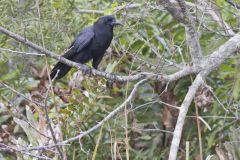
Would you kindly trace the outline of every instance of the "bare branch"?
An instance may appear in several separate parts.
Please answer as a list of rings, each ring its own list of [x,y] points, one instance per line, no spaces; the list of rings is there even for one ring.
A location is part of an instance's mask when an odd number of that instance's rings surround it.
[[[104,14],[104,11],[102,10],[95,10],[85,9],[81,9],[77,7],[76,9],[76,13],[80,13],[83,14],[81,13],[88,14]]]
[[[56,144],[52,145],[40,146],[35,147],[31,147],[27,149],[27,151],[38,150],[48,150],[57,146],[69,146],[69,144],[64,144],[59,142],[59,143],[55,145]]]
[[[199,72],[199,70],[195,69],[193,68],[195,67],[187,67],[171,75],[160,75],[152,73],[139,73],[135,75],[125,76],[120,76],[102,71],[97,70],[92,68],[93,69],[90,68],[86,65],[77,63],[69,60],[63,57],[55,55],[55,54],[50,51],[45,49],[26,39],[12,32],[11,32],[4,28],[0,26],[0,32],[1,32],[14,39],[30,47],[43,54],[72,67],[76,67],[77,69],[82,71],[86,73],[87,74],[97,76],[104,77],[110,80],[117,81],[125,82],[130,81],[137,81],[143,79],[148,79],[156,81],[162,81],[171,82],[176,80],[187,75]]]
[[[17,53],[29,55],[39,56],[43,56],[46,54],[32,53],[24,52],[11,50],[6,48],[0,48],[0,50],[7,51],[14,53]]]
[[[177,122],[174,132],[173,139],[171,145],[169,156],[169,160],[174,160],[177,158],[177,154],[181,138],[184,121],[185,120],[188,109],[195,95],[196,91],[201,84],[203,84],[204,79],[206,78],[208,74],[218,67],[221,64],[230,56],[234,53],[239,50],[240,46],[240,34],[236,34],[235,36],[229,39],[226,43],[219,47],[219,49],[211,54],[207,59],[203,61],[202,66],[202,68],[204,68],[197,76],[189,89],[187,94],[181,106],[180,111]]]
[[[204,12],[207,12],[205,13],[211,15],[212,19],[218,23],[220,27],[222,27],[225,33],[230,36],[234,36],[235,34],[230,25],[229,25],[225,22],[221,16],[221,14],[218,10],[216,5],[211,2],[210,2],[206,0],[197,0],[198,4],[194,5],[190,5],[193,6],[194,6],[198,9]],[[192,3],[187,3],[190,4]],[[212,4],[209,4],[210,3]]]
[[[57,144],[57,140],[54,133],[51,123],[51,121],[48,115],[48,110],[47,101],[49,93],[51,86],[49,86],[46,93],[44,109],[45,114],[47,122],[48,122],[49,129],[51,133],[52,137],[53,140],[55,144]],[[57,145],[56,147],[59,154],[62,159],[63,159],[63,154],[61,149],[60,146]]]
[[[187,112],[192,101],[199,86],[204,83],[204,81],[202,75],[199,73],[189,89],[187,94],[185,97],[183,102],[182,103],[179,114],[176,126],[174,131],[173,138],[172,143],[171,141],[171,146],[169,156],[169,160],[176,160],[177,156],[177,154],[181,138],[182,134],[182,131],[184,123],[187,113]]]
[[[168,0],[161,0],[159,1],[162,6],[171,14],[174,19],[181,23],[186,23],[184,17],[184,16],[179,8],[178,8],[174,5]]]
[[[224,0],[227,2],[235,8],[238,9],[240,9],[240,5],[233,0]]]
[[[202,53],[199,41],[199,39],[197,31],[194,25],[193,17],[189,14],[188,9],[184,0],[177,0],[184,16],[185,22],[186,35],[186,39],[188,43],[190,51],[190,55],[192,56],[193,63],[194,65],[198,65],[201,61],[199,60],[202,60]]]
[[[216,9],[212,8],[213,6],[207,3],[211,3],[211,2],[204,0],[198,0],[196,1],[200,4],[196,4],[191,2],[186,2],[186,5],[189,7],[187,8],[192,7],[196,8],[201,11],[205,13],[203,14],[207,14],[211,15],[212,19],[215,21],[223,28],[227,35],[223,35],[226,36],[234,36],[235,34],[235,33],[227,23],[220,17],[219,13],[216,12]],[[185,21],[184,17],[179,8],[176,7],[176,6],[178,2],[175,0],[170,0],[171,2],[170,4],[169,0],[161,0],[164,1],[168,1],[166,6],[165,4],[161,2],[161,3],[168,11],[173,17],[176,20],[181,23],[188,23],[186,22]],[[197,17],[192,17],[192,19],[195,18],[196,21],[200,21],[197,18]],[[233,0],[228,0],[231,1]],[[172,9],[169,9],[170,8]],[[180,14],[182,15],[179,15]]]
[[[153,128],[155,129],[139,129],[144,132],[156,133],[163,132],[161,133],[166,133],[173,134],[173,132],[167,130],[163,130],[158,128]]]
[[[124,6],[120,6],[115,8],[115,13],[119,12],[123,10],[124,11],[130,9],[137,8],[141,6],[142,5],[138,3],[134,3],[132,4],[128,4]],[[96,10],[84,9],[76,8],[76,12],[78,13],[91,14],[104,14],[104,10]]]
[[[168,0],[160,0],[160,4],[164,6],[164,7],[173,17],[175,19],[179,22],[184,24],[185,25],[186,35],[186,39],[188,43],[190,51],[190,56],[191,54],[192,60],[194,65],[198,65],[201,61],[199,60],[202,60],[202,53],[197,32],[195,28],[193,18],[188,12],[188,10],[186,4],[184,0],[177,0],[180,7],[180,9]]]
[[[220,63],[221,64],[227,59],[234,53],[238,51],[239,51],[240,45],[240,32],[233,37],[229,39],[229,40],[219,47],[219,49],[215,51],[210,55],[203,61],[202,62],[201,66],[203,67],[206,72],[210,72],[219,67]]]
[[[51,160],[51,158],[45,156],[41,156],[28,152],[18,149],[2,143],[0,143],[0,150],[12,151],[19,152],[22,154],[28,155],[28,156],[43,160]]]
[[[5,82],[0,81],[0,84],[10,90],[14,93],[20,96],[21,96],[28,101],[32,103],[36,104],[40,106],[45,106],[43,104],[35,101],[29,98],[23,94],[19,92],[13,88],[4,83]]]

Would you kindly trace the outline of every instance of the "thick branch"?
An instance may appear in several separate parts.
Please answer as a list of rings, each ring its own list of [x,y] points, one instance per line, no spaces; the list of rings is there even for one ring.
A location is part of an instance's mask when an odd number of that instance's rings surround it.
[[[184,100],[182,103],[179,114],[176,126],[174,130],[173,139],[171,143],[171,146],[169,156],[169,160],[176,160],[177,156],[177,154],[181,138],[182,134],[182,131],[184,123],[188,110],[193,99],[197,90],[202,83],[203,85],[203,78],[201,74],[199,73],[189,89],[187,95],[186,95]]]
[[[221,64],[227,59],[234,53],[238,51],[239,51],[240,47],[240,33],[237,34],[222,45],[221,45],[217,51],[215,51],[202,62],[202,68],[204,68],[206,72],[210,72],[217,68]]]
[[[233,37],[229,39],[226,43],[219,47],[219,49],[211,54],[208,58],[203,61],[202,66],[203,70],[199,73],[189,89],[187,94],[180,108],[180,110],[176,126],[174,132],[173,139],[171,145],[169,156],[169,160],[176,160],[179,146],[181,138],[184,121],[186,117],[187,112],[192,101],[194,96],[195,96],[196,91],[201,84],[203,84],[203,80],[207,77],[207,75],[215,69],[234,53],[239,50],[240,46],[240,34],[238,34]]]
[[[233,0],[224,0],[234,7],[238,9],[240,9],[240,5]]]
[[[186,23],[184,17],[184,16],[181,11],[180,8],[175,7],[169,0],[161,0],[159,1],[162,6],[171,14],[174,19],[181,23]]]
[[[193,62],[196,66],[197,65],[199,64],[202,57],[202,53],[199,41],[199,39],[197,31],[194,25],[193,17],[189,14],[188,9],[184,0],[177,0],[184,16],[185,22],[186,35],[186,39],[188,43]]]
[[[171,14],[173,18],[179,22],[184,24],[185,25],[186,35],[186,39],[189,46],[190,52],[194,66],[199,64],[201,59],[202,59],[202,53],[197,32],[195,28],[193,18],[188,12],[188,10],[186,4],[184,0],[177,0],[180,7],[180,8],[176,6],[168,0],[160,0],[160,4],[163,5],[166,10]]]

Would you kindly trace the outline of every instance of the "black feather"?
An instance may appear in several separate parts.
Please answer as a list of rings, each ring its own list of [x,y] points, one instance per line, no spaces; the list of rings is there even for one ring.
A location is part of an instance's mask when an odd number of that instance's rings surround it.
[[[113,27],[116,25],[121,24],[117,22],[113,16],[103,16],[98,19],[98,20],[94,25],[86,28],[81,31],[77,36],[74,41],[70,46],[67,51],[63,56],[63,57],[75,62],[80,63],[85,63],[92,59],[93,60],[93,64],[92,65],[96,70],[103,57],[106,50],[109,46],[113,37]],[[54,67],[52,70],[50,75],[51,79],[56,78],[54,79],[59,79],[66,75],[71,68],[71,67],[67,65],[60,62],[58,62]]]

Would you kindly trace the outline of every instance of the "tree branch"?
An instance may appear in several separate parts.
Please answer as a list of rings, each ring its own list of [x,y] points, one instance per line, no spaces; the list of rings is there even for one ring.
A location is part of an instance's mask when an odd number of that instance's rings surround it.
[[[174,130],[173,139],[171,143],[171,146],[169,156],[169,160],[176,160],[177,156],[177,154],[181,138],[182,134],[182,131],[184,123],[188,110],[193,99],[197,90],[201,84],[203,84],[204,81],[202,75],[199,73],[189,89],[187,94],[184,99],[181,106],[176,126]]]
[[[180,7],[184,16],[185,21],[184,21],[186,33],[186,39],[189,46],[190,52],[191,57],[192,55],[192,60],[194,65],[198,65],[201,62],[202,58],[202,53],[199,41],[199,39],[197,31],[194,25],[193,17],[189,14],[188,9],[184,0],[177,0]]]
[[[2,143],[0,143],[0,150],[12,151],[19,152],[22,154],[28,155],[28,156],[39,159],[44,160],[51,160],[51,158],[44,156],[39,156],[35,154],[21,150],[10,146]]]
[[[189,90],[182,104],[179,115],[176,127],[174,131],[174,135],[169,156],[171,160],[176,159],[178,149],[181,137],[183,125],[189,107],[191,103],[195,93],[198,86],[203,83],[204,78],[221,64],[235,52],[239,50],[240,46],[240,34],[236,34],[235,36],[231,38],[221,46],[220,46],[218,50],[214,52],[209,56],[202,60],[199,66],[195,68],[190,66],[187,67],[173,74],[169,75],[159,75],[151,73],[140,73],[135,75],[127,76],[118,76],[104,72],[93,69],[91,69],[93,75],[104,77],[108,79],[120,81],[124,82],[129,81],[135,81],[144,79],[135,85],[142,83],[148,79],[156,81],[162,81],[171,82],[187,75],[195,73],[199,73]],[[73,67],[77,67],[80,70],[84,71],[88,71],[90,68],[85,65],[79,64],[68,60],[62,57],[54,55],[53,53],[29,41],[24,38],[13,33],[7,30],[0,26],[0,32],[1,32],[15,39],[16,40],[25,44],[44,54],[61,62],[69,65]],[[81,138],[89,133],[94,131],[100,127],[104,123],[118,113],[121,109],[122,105],[117,108],[117,109],[113,111],[98,124],[92,128],[84,132],[77,136],[62,142],[66,143]],[[128,103],[130,100],[126,99],[128,100],[123,103],[124,104]]]
[[[0,32],[1,32],[14,39],[17,41],[22,43],[34,49],[42,54],[46,54],[45,55],[63,63],[68,65],[72,67],[76,67],[77,69],[82,71],[89,75],[91,75],[103,77],[110,80],[122,82],[133,81],[138,81],[142,79],[147,79],[156,81],[160,81],[171,82],[176,80],[187,75],[199,72],[199,70],[198,69],[194,69],[194,67],[186,67],[183,69],[177,72],[170,75],[165,75],[163,74],[161,75],[153,73],[146,73],[142,72],[135,75],[125,76],[121,76],[113,74],[112,74],[102,71],[97,70],[93,68],[91,68],[86,65],[77,63],[69,60],[63,57],[55,55],[55,54],[48,50],[43,48],[32,42],[4,28],[0,26]]]
[[[127,4],[124,6],[119,6],[115,8],[115,13],[119,12],[123,10],[125,11],[126,10],[130,9],[137,8],[141,7],[141,4],[137,3],[132,3],[134,4]],[[104,10],[96,10],[84,9],[76,8],[77,13],[90,14],[104,14]]]
[[[202,53],[197,32],[194,25],[193,17],[189,14],[188,9],[184,0],[177,0],[180,7],[180,9],[168,0],[160,0],[160,4],[171,14],[173,18],[179,22],[184,24],[185,25],[186,35],[186,39],[189,46],[190,52],[192,59],[194,65],[198,65],[201,62],[202,58]]]
[[[160,0],[159,3],[171,14],[174,19],[181,23],[186,23],[184,17],[184,16],[181,11],[180,8],[175,7],[175,5],[174,5],[168,0]]]
[[[57,140],[55,135],[51,124],[51,120],[48,115],[48,110],[47,101],[49,94],[50,88],[51,88],[50,86],[47,88],[46,95],[44,102],[45,106],[44,104],[44,109],[45,115],[48,125],[50,132],[52,136],[53,142],[56,144],[57,144]],[[55,145],[57,146],[56,147],[61,159],[63,159],[64,155],[63,157],[63,154],[62,150],[59,145]]]
[[[236,34],[235,36],[229,39],[226,43],[219,47],[219,49],[211,54],[208,58],[204,60],[201,67],[203,68],[202,70],[197,76],[189,89],[187,94],[180,108],[180,110],[176,126],[174,132],[169,155],[169,160],[176,160],[179,146],[181,138],[184,121],[186,117],[189,107],[195,95],[196,91],[201,84],[203,84],[204,79],[206,78],[208,74],[214,70],[219,67],[220,63],[221,64],[234,53],[239,50],[240,46],[240,34]]]
[[[240,5],[236,2],[233,0],[224,0],[227,2],[232,6],[237,9],[240,9]]]

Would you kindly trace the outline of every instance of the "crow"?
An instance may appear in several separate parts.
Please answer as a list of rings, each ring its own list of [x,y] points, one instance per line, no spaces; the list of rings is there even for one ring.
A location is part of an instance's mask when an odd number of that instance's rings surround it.
[[[82,64],[87,62],[92,59],[92,66],[97,70],[98,66],[102,59],[106,50],[109,46],[113,37],[113,30],[114,26],[119,25],[121,25],[121,23],[117,22],[114,16],[110,15],[106,15],[108,16],[103,16],[98,19],[94,24],[95,25],[91,26],[85,28],[80,32],[72,43],[68,48],[66,52],[61,56],[69,60]],[[63,63],[59,62],[58,62],[51,71],[50,76],[51,79],[59,79],[65,76],[71,68],[71,66],[69,66]]]

